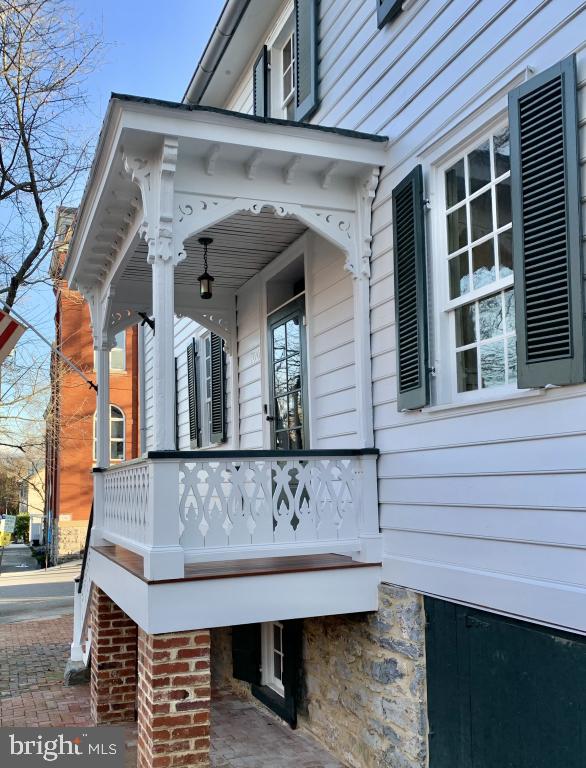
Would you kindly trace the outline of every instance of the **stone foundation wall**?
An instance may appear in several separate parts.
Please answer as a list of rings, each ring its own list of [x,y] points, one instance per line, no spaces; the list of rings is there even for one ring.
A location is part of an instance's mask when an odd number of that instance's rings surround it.
[[[377,613],[309,619],[304,622],[304,666],[303,677],[305,689],[300,701],[299,722],[318,737],[324,745],[352,768],[424,768],[427,764],[427,726],[425,672],[425,621],[422,596],[407,590],[382,584],[379,590],[379,609]]]
[[[379,609],[376,613],[314,618],[303,620],[303,667],[301,671],[302,687],[298,710],[298,725],[310,731],[335,755],[352,768],[425,768],[427,764],[427,726],[425,670],[425,620],[422,596],[412,591],[383,584],[379,589]],[[231,628],[211,630],[211,669],[213,686],[222,687],[229,686],[238,694],[262,705],[251,695],[249,686],[232,679]]]

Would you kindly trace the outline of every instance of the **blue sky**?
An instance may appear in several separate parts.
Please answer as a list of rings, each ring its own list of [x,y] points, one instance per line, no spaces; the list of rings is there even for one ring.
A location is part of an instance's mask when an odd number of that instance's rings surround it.
[[[93,27],[105,42],[101,65],[88,76],[85,85],[89,97],[90,111],[79,119],[96,138],[99,132],[111,91],[180,101],[223,7],[224,0],[166,0],[162,3],[149,0],[69,0],[79,14],[81,24]],[[17,299],[15,309],[47,336],[53,337],[54,298],[49,286],[40,286]],[[19,344],[23,354],[30,344],[37,349],[40,343],[29,330]],[[75,205],[79,200],[72,199],[70,204]]]

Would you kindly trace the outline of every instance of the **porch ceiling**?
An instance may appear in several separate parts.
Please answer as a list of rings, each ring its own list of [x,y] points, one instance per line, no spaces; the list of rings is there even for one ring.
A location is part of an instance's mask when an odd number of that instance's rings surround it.
[[[307,227],[293,216],[277,217],[271,210],[263,209],[258,215],[245,212],[237,213],[205,231],[205,235],[214,239],[208,251],[210,272],[214,278],[214,290],[235,291],[264,267],[306,231]],[[186,259],[177,266],[175,276],[175,285],[192,286],[197,285],[197,279],[203,271],[202,248],[198,241],[201,234],[187,239],[184,244]],[[151,266],[147,262],[147,244],[139,241],[122,274],[121,280],[151,282]]]

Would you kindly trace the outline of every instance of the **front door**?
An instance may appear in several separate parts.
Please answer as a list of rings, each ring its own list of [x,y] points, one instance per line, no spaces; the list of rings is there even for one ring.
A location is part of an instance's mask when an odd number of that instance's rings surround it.
[[[276,450],[298,450],[308,448],[306,360],[306,350],[304,321],[305,307],[303,298],[292,301],[269,316],[268,324],[269,336],[270,392],[271,397],[267,415],[272,425],[272,448]]]

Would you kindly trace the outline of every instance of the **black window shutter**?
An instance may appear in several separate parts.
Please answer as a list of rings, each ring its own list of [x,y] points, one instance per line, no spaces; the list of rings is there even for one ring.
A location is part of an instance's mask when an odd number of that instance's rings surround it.
[[[268,51],[267,46],[263,46],[255,63],[253,69],[253,114],[259,116],[264,117],[269,116],[269,87]]]
[[[225,410],[225,358],[223,342],[222,338],[212,332],[211,337],[211,426],[210,443],[220,443],[225,441],[226,437]]]
[[[232,627],[232,648],[233,678],[257,685],[260,684],[261,650],[261,624],[250,624]]]
[[[403,0],[376,0],[377,10],[377,27],[380,29],[399,15],[402,9]]]
[[[199,398],[199,380],[198,361],[197,342],[193,338],[187,349],[187,368],[188,390],[189,413],[190,447],[195,448],[201,446],[201,426]]]
[[[509,116],[511,140],[511,182],[518,369],[518,386],[523,388],[584,382],[584,315],[580,212],[580,173],[578,139],[577,83],[575,59],[573,55],[509,92]]]
[[[319,104],[318,93],[318,40],[319,6],[318,0],[295,0],[295,17],[296,69],[296,97],[295,120],[300,121],[307,120],[317,109]]]
[[[398,410],[420,409],[429,403],[429,380],[425,232],[422,168],[419,164],[392,191],[393,211],[394,272],[396,329]]]

